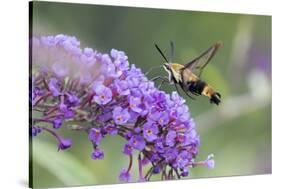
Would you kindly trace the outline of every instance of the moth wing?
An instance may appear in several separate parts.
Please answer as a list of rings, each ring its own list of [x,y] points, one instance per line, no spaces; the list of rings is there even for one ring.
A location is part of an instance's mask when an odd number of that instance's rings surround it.
[[[222,45],[222,44],[218,42],[214,44],[199,56],[191,61],[185,64],[183,68],[182,69],[183,72],[185,69],[189,69],[191,71],[199,77],[200,77],[203,71],[203,70],[214,56],[215,55],[217,51]]]
[[[193,80],[194,78],[194,74],[190,71],[192,70],[186,69],[182,69],[182,72],[181,72],[183,83],[185,83],[185,84]]]

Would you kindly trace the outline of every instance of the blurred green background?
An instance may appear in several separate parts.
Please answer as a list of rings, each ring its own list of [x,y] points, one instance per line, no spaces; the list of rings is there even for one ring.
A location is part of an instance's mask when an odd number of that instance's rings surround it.
[[[59,33],[76,36],[81,42],[81,47],[91,47],[108,54],[112,48],[125,51],[129,58],[129,62],[141,68],[144,72],[153,66],[160,65],[164,62],[154,46],[156,42],[168,56],[169,50],[169,41],[175,41],[175,53],[174,62],[185,63],[198,55],[216,41],[223,41],[223,46],[212,61],[204,71],[202,78],[217,89],[222,95],[222,102],[220,106],[210,104],[208,98],[198,97],[196,101],[186,98],[187,103],[194,118],[201,138],[201,146],[197,160],[204,160],[209,153],[215,154],[216,167],[212,170],[202,167],[197,167],[191,170],[190,178],[259,174],[271,173],[271,16],[265,16],[183,11],[90,5],[41,2],[33,2],[33,35],[55,35]],[[55,140],[47,134],[43,134],[33,139],[32,154],[33,183],[35,187],[46,187],[80,185],[118,183],[118,177],[120,169],[127,166],[128,159],[121,153],[124,140],[118,136],[108,137],[102,142],[102,147],[105,151],[105,159],[101,161],[93,161],[90,157],[92,147],[85,134],[63,128],[60,132],[66,137],[71,137],[75,145],[67,151],[57,152]],[[159,68],[152,71],[149,77],[167,74],[163,69]],[[168,86],[161,88],[167,92],[171,92],[175,88]]]

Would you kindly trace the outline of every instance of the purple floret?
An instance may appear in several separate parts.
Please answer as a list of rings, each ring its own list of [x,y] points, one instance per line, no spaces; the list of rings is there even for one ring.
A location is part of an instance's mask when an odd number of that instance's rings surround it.
[[[155,124],[151,122],[148,122],[144,124],[143,127],[143,134],[145,139],[150,142],[156,139],[157,139],[157,135],[159,131],[158,128],[159,127]]]
[[[130,115],[127,109],[123,109],[120,107],[116,107],[115,109],[114,107],[113,114],[113,119],[116,124],[124,124],[130,119]]]
[[[119,180],[122,182],[129,182],[131,178],[131,176],[129,172],[125,169],[122,169],[119,176]]]
[[[58,146],[58,150],[64,150],[70,148],[72,145],[72,140],[70,139],[66,139],[60,138],[60,142]]]
[[[145,147],[145,142],[142,136],[138,135],[134,135],[134,137],[133,135],[129,141],[129,144],[135,149],[140,151],[144,149]]]
[[[89,133],[89,134],[88,138],[97,145],[99,145],[102,138],[102,135],[101,130],[94,128],[92,128]]]
[[[94,86],[94,92],[97,94],[94,96],[94,100],[97,104],[101,105],[104,105],[111,101],[112,99],[112,92],[110,88],[106,87],[105,86],[101,84],[98,84]]]
[[[100,160],[104,158],[104,154],[102,150],[100,149],[95,149],[91,156],[93,160]]]

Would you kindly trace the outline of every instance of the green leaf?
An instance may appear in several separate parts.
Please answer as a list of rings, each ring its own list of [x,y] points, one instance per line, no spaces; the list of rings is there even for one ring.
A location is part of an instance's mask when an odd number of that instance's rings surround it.
[[[33,158],[34,162],[35,162],[41,166],[46,169],[55,176],[66,185],[79,185],[92,184],[97,183],[97,180],[93,174],[93,171],[89,169],[86,165],[84,165],[75,157],[66,151],[57,151],[57,147],[50,143],[37,140],[32,140],[33,150]]]

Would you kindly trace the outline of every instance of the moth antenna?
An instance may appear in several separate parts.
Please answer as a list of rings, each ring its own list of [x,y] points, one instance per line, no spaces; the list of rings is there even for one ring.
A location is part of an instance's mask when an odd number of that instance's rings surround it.
[[[156,43],[154,44],[157,49],[162,56],[166,62],[169,62],[162,51],[161,50]]]
[[[173,41],[170,41],[171,52],[169,60],[170,64],[172,62],[174,55],[174,45]]]

